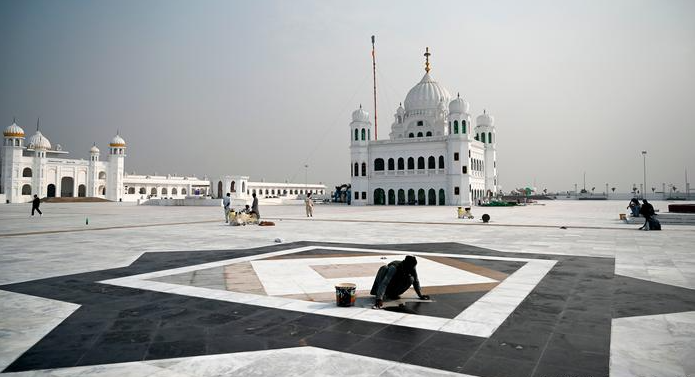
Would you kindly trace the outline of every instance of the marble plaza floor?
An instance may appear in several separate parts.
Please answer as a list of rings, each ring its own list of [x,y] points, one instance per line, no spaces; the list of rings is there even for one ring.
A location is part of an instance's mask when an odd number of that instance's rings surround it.
[[[124,203],[44,204],[44,217],[29,217],[30,205],[0,205],[0,371],[6,376],[250,376],[323,376],[346,375],[383,376],[695,376],[695,226],[665,226],[662,232],[641,232],[617,219],[627,203],[615,201],[592,202],[552,201],[520,208],[473,208],[474,215],[491,214],[492,223],[455,219],[455,207],[359,207],[316,205],[314,219],[306,219],[300,206],[261,206],[262,216],[277,223],[275,227],[225,227],[221,208],[136,206]],[[431,301],[418,300],[411,290],[382,310],[371,310],[368,292],[378,267],[406,255],[417,255],[420,280]],[[357,283],[358,299],[354,308],[339,308],[334,305],[333,285],[342,282]],[[655,201],[655,208],[666,211],[668,203]]]

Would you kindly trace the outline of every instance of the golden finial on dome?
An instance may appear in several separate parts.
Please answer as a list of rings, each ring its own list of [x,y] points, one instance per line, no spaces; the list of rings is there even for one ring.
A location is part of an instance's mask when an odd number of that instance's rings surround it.
[[[428,74],[430,70],[429,56],[431,55],[429,52],[429,47],[426,47],[426,51],[424,55],[426,58],[425,70]]]

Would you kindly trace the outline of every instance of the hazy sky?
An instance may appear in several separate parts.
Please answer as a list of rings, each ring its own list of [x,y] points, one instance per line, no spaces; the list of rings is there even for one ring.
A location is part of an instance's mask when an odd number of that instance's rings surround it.
[[[642,181],[642,149],[648,150],[647,169],[648,187],[670,182],[683,189],[685,168],[695,182],[695,1],[445,1],[381,2],[359,1],[15,1],[0,1],[0,125],[5,128],[15,115],[27,133],[32,134],[39,115],[43,134],[78,158],[87,158],[91,142],[97,142],[105,158],[106,145],[118,128],[128,144],[127,172],[209,175],[246,174],[253,180],[304,182],[304,163],[309,163],[308,179],[331,185],[349,181],[349,115],[361,103],[372,113],[370,35],[376,34],[379,92],[380,138],[387,138],[396,107],[423,74],[423,49],[430,46],[433,77],[453,94],[459,92],[470,103],[474,118],[485,108],[495,116],[498,136],[498,169],[503,190],[536,182],[537,187],[567,191],[587,173],[587,186],[603,190],[606,182],[622,191]]]

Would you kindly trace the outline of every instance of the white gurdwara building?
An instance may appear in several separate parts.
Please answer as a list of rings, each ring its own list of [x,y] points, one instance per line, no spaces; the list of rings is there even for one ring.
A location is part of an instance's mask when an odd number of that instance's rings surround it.
[[[126,142],[119,134],[115,135],[109,144],[108,161],[100,161],[100,151],[95,144],[89,149],[89,160],[64,158],[68,153],[59,145],[53,146],[48,139],[39,130],[25,142],[25,131],[14,122],[3,131],[3,142],[0,157],[0,202],[15,203],[27,202],[37,195],[41,198],[48,197],[96,197],[116,201],[134,201],[148,197],[164,197],[183,198],[189,195],[205,195],[209,193],[209,181],[191,177],[129,175],[125,173]]]
[[[498,190],[496,162],[496,133],[493,117],[486,112],[476,118],[476,123],[473,129],[468,102],[458,95],[454,99],[445,88],[434,80],[430,74],[429,55],[427,50],[424,76],[408,93],[403,104],[397,108],[388,140],[371,140],[372,128],[368,113],[360,107],[352,113],[350,128],[351,173],[352,203],[356,205],[401,205],[405,204],[434,205],[453,205],[464,206],[474,204],[479,200],[496,195]]]

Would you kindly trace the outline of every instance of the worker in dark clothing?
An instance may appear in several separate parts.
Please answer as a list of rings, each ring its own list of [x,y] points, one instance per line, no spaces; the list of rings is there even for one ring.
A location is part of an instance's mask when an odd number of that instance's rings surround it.
[[[39,213],[40,216],[42,216],[42,212],[39,208],[40,202],[40,200],[36,194],[35,193],[32,203],[32,210],[31,215],[34,216],[35,211]]]
[[[643,199],[643,204],[640,209],[640,215],[641,215],[645,218],[645,222],[643,226],[638,229],[641,230],[649,230],[649,222],[651,218],[651,217],[655,215],[655,212],[653,206],[649,203],[648,203],[646,199]]]
[[[419,298],[428,301],[430,297],[422,294],[420,285],[415,267],[417,263],[416,257],[410,256],[406,256],[403,261],[395,261],[391,262],[387,265],[380,267],[372,287],[370,294],[376,295],[375,308],[382,308],[384,297],[394,298],[396,299],[412,285]]]

